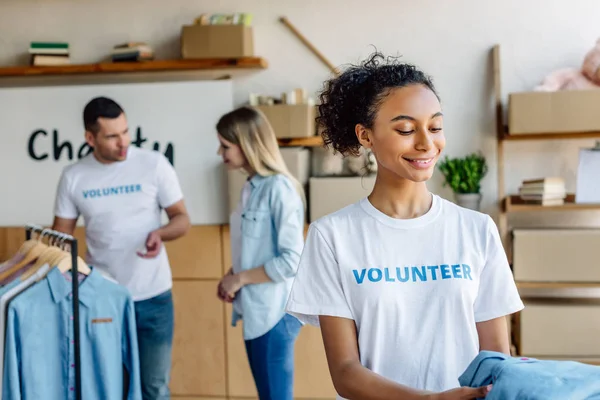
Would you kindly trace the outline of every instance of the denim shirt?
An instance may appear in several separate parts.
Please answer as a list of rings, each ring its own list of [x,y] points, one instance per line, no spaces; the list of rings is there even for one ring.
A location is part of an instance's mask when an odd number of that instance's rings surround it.
[[[271,278],[272,282],[247,285],[240,290],[235,299],[243,313],[243,335],[245,340],[251,340],[261,336],[274,327],[285,314],[285,307],[298,266],[300,257],[304,244],[304,205],[292,182],[284,175],[279,174],[271,176],[256,175],[250,179],[252,189],[242,213],[241,228],[242,232],[240,270],[247,270],[263,266],[267,275]],[[234,310],[232,320],[233,327],[242,316]]]
[[[2,399],[8,400],[19,399],[74,399],[74,357],[71,285],[62,275],[58,268],[53,268],[46,277],[15,298],[9,305],[7,321]],[[79,290],[80,310],[80,335],[82,398],[88,400],[115,399],[142,400],[136,327],[133,301],[126,289],[103,278],[97,269],[93,268],[90,274],[80,284]],[[124,367],[128,373],[128,382],[124,382]],[[124,386],[128,386],[128,394],[124,396]]]
[[[539,360],[534,358],[524,357],[512,357],[498,352],[488,351],[481,351],[459,378],[461,386],[479,387],[494,384],[491,392],[486,396],[485,400],[517,400],[522,399],[535,400],[600,399],[600,367],[572,361]]]

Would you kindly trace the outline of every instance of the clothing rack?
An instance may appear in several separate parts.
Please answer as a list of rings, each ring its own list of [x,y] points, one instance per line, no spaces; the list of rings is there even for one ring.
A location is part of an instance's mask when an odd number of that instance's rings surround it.
[[[26,231],[26,240],[30,240],[33,233],[40,233],[41,239],[45,236],[58,239],[61,244],[65,243],[69,245],[71,255],[72,293],[74,341],[74,359],[75,381],[74,387],[76,400],[82,400],[80,353],[80,335],[79,312],[79,298],[78,291],[79,287],[78,272],[78,250],[77,239],[72,236],[33,224],[29,224],[25,227]]]

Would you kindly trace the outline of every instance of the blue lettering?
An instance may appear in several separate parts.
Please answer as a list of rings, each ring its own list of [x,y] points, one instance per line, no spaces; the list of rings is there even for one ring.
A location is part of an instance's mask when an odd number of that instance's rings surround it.
[[[359,276],[359,272],[358,274],[357,270],[353,270],[353,273],[356,280],[358,284],[362,284],[362,281],[363,283],[365,277],[366,271],[365,269],[362,269]]]
[[[368,270],[368,277],[371,282],[379,282],[382,278],[382,272],[380,269],[372,268]]]
[[[385,278],[386,282],[395,282],[395,279],[389,275],[389,269],[387,268],[384,269],[385,273]]]
[[[450,269],[449,265],[440,265],[442,279],[450,279],[451,277],[450,273]]]
[[[396,269],[396,273],[398,281],[401,282],[407,282],[409,279],[409,269],[408,267],[404,267],[404,271],[405,275],[406,276],[402,277],[401,270],[401,268],[397,267]]]
[[[452,265],[452,271],[454,278],[462,278],[461,273],[461,266],[457,264],[456,265]]]
[[[463,264],[462,264],[464,279],[467,279],[472,280],[471,273],[471,267],[467,265]]]
[[[434,281],[452,279],[464,279],[473,280],[472,275],[472,269],[469,265],[463,264],[443,264],[438,265],[403,267],[396,267],[396,276],[393,275],[393,270],[387,267],[381,268],[356,269],[352,270],[355,279],[358,284],[362,284],[366,278],[371,282],[400,282],[404,283],[409,281],[416,282],[426,282],[430,280]],[[95,196],[94,191],[84,191],[84,196]],[[131,187],[132,189],[139,190],[141,185],[136,185]]]
[[[419,277],[420,281],[427,281],[426,272],[426,267],[422,266],[424,267],[418,268],[420,267],[412,267],[412,282],[416,282],[417,275]]]
[[[436,274],[438,268],[440,268],[436,265],[434,266],[428,266],[427,268],[431,271],[432,279],[433,281],[437,280],[437,276]]]
[[[97,189],[84,190],[82,192],[85,199],[89,198],[102,197],[127,193],[134,193],[142,191],[142,184],[133,184],[131,185],[121,186],[109,187]]]

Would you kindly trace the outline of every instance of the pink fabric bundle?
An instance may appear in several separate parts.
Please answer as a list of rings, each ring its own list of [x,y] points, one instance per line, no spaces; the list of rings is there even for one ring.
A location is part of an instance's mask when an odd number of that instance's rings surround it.
[[[545,77],[541,84],[534,88],[535,91],[581,90],[600,89],[600,39],[598,39],[592,49],[585,56],[581,69],[571,68],[566,68],[554,71]]]

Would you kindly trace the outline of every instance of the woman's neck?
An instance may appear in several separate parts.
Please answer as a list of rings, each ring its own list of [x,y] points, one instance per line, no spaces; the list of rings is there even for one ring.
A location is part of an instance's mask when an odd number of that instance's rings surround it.
[[[376,180],[374,188],[368,198],[371,204],[377,209],[383,213],[393,218],[404,219],[410,219],[419,217],[427,213],[431,207],[432,203],[432,198],[425,182],[416,182],[405,179],[399,179],[396,177],[384,177],[378,174]]]
[[[248,174],[249,178],[252,178],[255,174],[256,176],[256,171],[255,171],[248,165],[246,166],[243,167],[243,168],[246,172]]]

